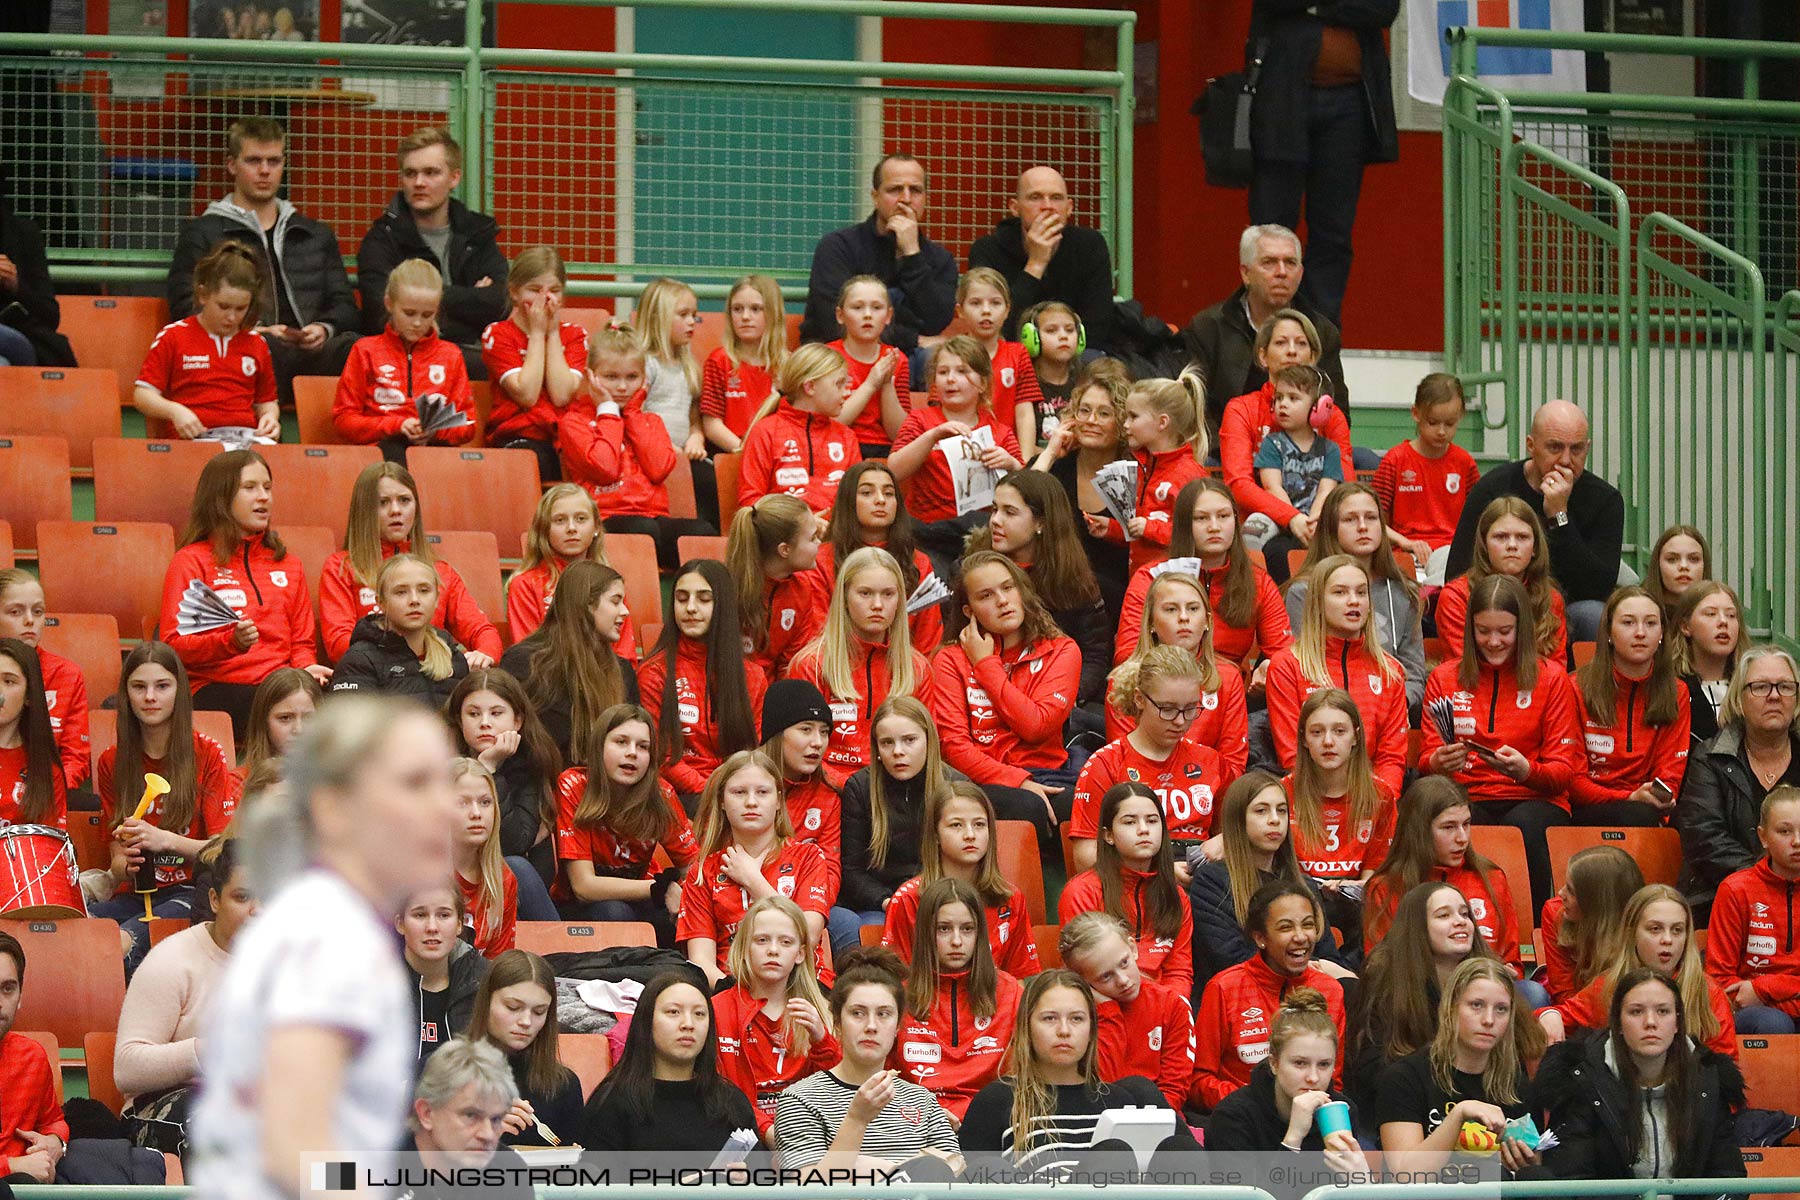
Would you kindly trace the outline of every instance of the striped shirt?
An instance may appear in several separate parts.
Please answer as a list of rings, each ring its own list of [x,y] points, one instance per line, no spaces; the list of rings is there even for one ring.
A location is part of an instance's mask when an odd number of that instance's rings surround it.
[[[784,1167],[803,1168],[817,1164],[828,1151],[833,1138],[845,1122],[858,1089],[829,1071],[821,1071],[786,1088],[778,1098],[774,1128]],[[931,1092],[905,1079],[895,1080],[895,1097],[869,1125],[860,1144],[860,1154],[897,1165],[916,1157],[927,1148],[959,1153],[958,1138],[947,1115]]]

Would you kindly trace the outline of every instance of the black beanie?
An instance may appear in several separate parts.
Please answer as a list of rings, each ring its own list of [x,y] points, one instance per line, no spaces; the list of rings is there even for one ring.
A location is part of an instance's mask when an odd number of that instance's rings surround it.
[[[816,686],[805,680],[789,678],[778,681],[768,687],[764,699],[760,740],[765,743],[797,724],[811,720],[822,722],[830,728],[831,714],[824,696]]]

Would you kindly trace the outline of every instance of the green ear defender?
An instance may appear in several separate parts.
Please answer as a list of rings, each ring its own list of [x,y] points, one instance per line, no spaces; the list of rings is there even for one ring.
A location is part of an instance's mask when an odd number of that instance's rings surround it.
[[[1043,339],[1036,323],[1036,314],[1044,305],[1037,305],[1020,326],[1019,339],[1030,357],[1035,358],[1041,355],[1043,345]],[[1077,332],[1076,355],[1081,355],[1087,348],[1087,341],[1084,324],[1078,315],[1075,318]]]

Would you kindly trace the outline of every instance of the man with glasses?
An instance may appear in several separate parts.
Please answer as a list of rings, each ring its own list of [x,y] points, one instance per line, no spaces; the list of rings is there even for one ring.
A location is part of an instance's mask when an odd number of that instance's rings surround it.
[[[412,1188],[409,1200],[442,1200],[461,1195],[523,1200],[534,1193],[524,1177],[525,1163],[512,1149],[499,1147],[503,1122],[519,1097],[515,1081],[504,1055],[492,1043],[455,1039],[428,1059],[416,1088],[409,1123],[413,1135],[408,1149],[418,1152],[419,1162],[403,1161],[403,1168],[410,1173],[422,1170],[440,1172],[439,1180],[455,1172],[471,1172],[489,1168],[521,1172],[507,1183],[495,1184],[490,1176],[481,1187],[420,1186]]]
[[[1455,578],[1470,568],[1478,520],[1493,499],[1510,495],[1525,501],[1536,512],[1546,531],[1551,574],[1565,593],[1569,641],[1596,641],[1606,599],[1618,585],[1625,515],[1623,498],[1615,486],[1585,470],[1592,442],[1588,419],[1576,405],[1561,399],[1544,404],[1534,415],[1526,445],[1527,458],[1486,472],[1470,491],[1449,554],[1445,579]]]

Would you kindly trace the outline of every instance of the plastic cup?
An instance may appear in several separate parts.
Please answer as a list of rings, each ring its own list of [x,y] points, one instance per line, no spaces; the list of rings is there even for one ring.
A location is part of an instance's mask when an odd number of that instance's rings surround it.
[[[1319,1107],[1315,1114],[1316,1129],[1322,1138],[1328,1138],[1335,1133],[1349,1132],[1351,1128],[1350,1106],[1344,1101],[1333,1101]]]

